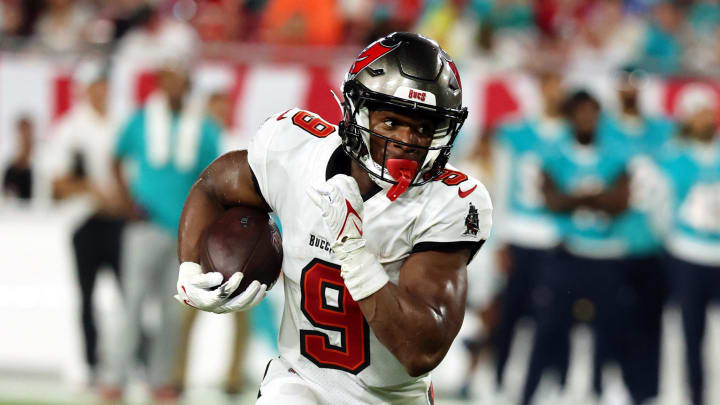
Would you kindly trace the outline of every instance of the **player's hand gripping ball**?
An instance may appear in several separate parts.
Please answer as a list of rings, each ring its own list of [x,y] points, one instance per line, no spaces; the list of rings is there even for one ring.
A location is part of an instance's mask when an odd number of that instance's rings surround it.
[[[249,207],[237,207],[227,211],[205,231],[202,239],[201,264],[186,262],[181,264],[177,286],[178,293],[175,297],[178,301],[201,310],[218,313],[242,311],[252,308],[262,300],[268,287],[271,287],[280,275],[282,263],[282,243],[279,231],[274,223],[265,212]]]

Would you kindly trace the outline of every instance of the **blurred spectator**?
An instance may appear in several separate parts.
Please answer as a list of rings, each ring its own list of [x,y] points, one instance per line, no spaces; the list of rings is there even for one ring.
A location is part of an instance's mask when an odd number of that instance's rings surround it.
[[[535,16],[535,21],[541,35],[548,37],[553,37],[565,40],[572,38],[586,13],[598,0],[534,0]]]
[[[679,142],[659,161],[667,180],[669,195],[672,206],[672,219],[667,234],[667,248],[671,257],[670,267],[672,276],[674,294],[681,308],[685,341],[685,350],[692,405],[705,405],[705,369],[702,351],[706,325],[706,312],[710,302],[720,300],[720,145],[717,120],[718,108],[715,92],[705,86],[690,85],[681,93],[678,108],[682,124]]]
[[[88,217],[74,232],[73,241],[76,269],[80,288],[82,325],[85,344],[85,356],[91,383],[95,383],[98,376],[99,356],[98,346],[108,349],[103,344],[98,345],[98,335],[94,316],[93,293],[97,275],[102,267],[107,266],[120,281],[120,240],[124,222],[120,217],[116,184],[112,174],[112,155],[118,127],[108,114],[108,85],[106,73],[99,64],[89,63],[79,67],[74,79],[82,88],[81,100],[57,126],[48,158],[54,160],[52,172],[55,177],[53,183],[53,195],[59,199],[78,196],[87,196],[94,207]]]
[[[29,200],[32,196],[33,180],[32,163],[34,136],[34,125],[30,117],[26,116],[22,116],[16,121],[17,139],[16,144],[17,152],[15,157],[5,171],[3,179],[3,193],[24,200]]]
[[[298,2],[291,0],[268,0],[267,6],[263,14],[261,26],[261,38],[268,43],[287,45],[339,45],[343,39],[343,24],[341,11],[336,0],[309,0],[302,2]]]
[[[179,20],[162,15],[158,9],[148,8],[141,8],[138,12],[136,24],[124,36],[118,43],[114,56],[116,60],[128,61],[149,67],[156,66],[169,56],[184,55],[184,61],[177,57],[176,61],[185,64],[193,64],[199,53],[199,40],[196,32],[190,25]]]
[[[25,44],[25,40],[32,36],[34,26],[43,4],[43,0],[3,0],[0,4],[1,15],[0,28],[0,45],[7,48],[14,49],[19,47]]]
[[[343,15],[345,21],[346,43],[366,43],[365,40],[373,30],[374,20],[374,12],[375,0],[340,0],[339,2]]]
[[[716,0],[695,0],[687,12],[686,17],[689,22],[689,25],[695,30],[703,34],[713,34],[720,23],[720,3]]]
[[[650,72],[671,75],[677,73],[681,66],[682,50],[680,35],[683,25],[683,20],[677,5],[670,1],[664,0],[653,8],[653,17],[646,32],[641,57],[639,63],[642,68]]]
[[[21,8],[19,0],[7,0],[0,3],[0,30],[3,36],[16,36],[20,35],[24,17],[22,8]]]
[[[507,283],[502,299],[500,323],[494,337],[496,366],[495,382],[500,391],[504,390],[504,371],[509,356],[516,325],[521,316],[532,315],[542,321],[543,314],[536,314],[533,308],[543,308],[533,302],[536,274],[542,268],[552,269],[556,267],[554,251],[562,240],[556,217],[545,205],[542,193],[543,178],[542,171],[542,162],[550,156],[561,142],[566,142],[570,134],[562,113],[562,103],[566,95],[559,72],[546,70],[537,73],[542,101],[542,111],[537,117],[524,117],[503,125],[498,129],[494,146],[496,178],[495,184],[501,185],[494,195],[498,227],[495,231],[495,237],[504,245],[501,252],[504,256],[507,275]],[[553,346],[547,346],[548,365],[557,371],[560,383],[564,382],[567,371],[568,346],[559,344],[553,353]],[[529,375],[539,374],[543,371],[532,368]]]
[[[642,83],[641,73],[629,68],[618,74],[617,89],[618,109],[606,115],[610,130],[606,132],[610,150],[623,150],[629,157],[630,194],[629,209],[618,217],[615,230],[625,240],[626,283],[633,298],[632,308],[628,314],[632,328],[627,333],[627,342],[623,351],[621,361],[623,376],[634,402],[640,404],[655,400],[659,394],[660,362],[662,316],[666,295],[667,285],[662,258],[662,247],[660,231],[653,220],[653,213],[657,200],[657,175],[652,163],[668,142],[673,132],[673,125],[664,118],[643,115],[640,103],[638,86]]]
[[[367,31],[365,36],[361,43],[367,43],[376,40],[393,32],[411,31],[415,31],[413,28],[418,20],[423,8],[423,1],[419,0],[365,0],[372,5],[371,16],[371,28]]]
[[[556,66],[565,70],[570,63],[569,58],[571,46],[568,42],[558,37],[544,36],[540,36],[536,42],[530,44],[524,56],[526,62],[525,67],[531,69],[543,69],[549,66]]]
[[[181,319],[181,308],[173,298],[177,274],[177,229],[184,201],[192,185],[205,167],[218,156],[220,129],[214,121],[206,117],[205,108],[189,99],[191,62],[187,53],[178,53],[172,48],[157,56],[163,61],[158,72],[158,88],[142,109],[132,116],[121,133],[115,153],[116,157],[115,173],[126,209],[135,220],[126,225],[123,241],[122,272],[126,303],[125,317],[118,342],[122,342],[111,357],[110,367],[102,393],[106,399],[117,400],[122,394],[138,344],[143,314],[148,300],[158,300],[160,304],[160,323],[152,334],[147,379],[154,399],[158,401],[177,399],[178,393],[172,386],[172,369],[176,359]],[[121,170],[121,163],[130,163],[134,166],[133,176],[126,180]]]
[[[585,91],[578,91],[569,97],[564,108],[572,134],[568,141],[560,143],[556,151],[543,161],[543,183],[542,190],[547,208],[558,214],[564,250],[556,253],[554,266],[537,268],[537,285],[535,293],[536,331],[522,401],[523,405],[530,403],[543,370],[551,365],[552,354],[568,343],[573,316],[579,320],[592,322],[594,338],[593,391],[598,397],[602,394],[601,371],[605,362],[618,358],[627,321],[626,316],[629,304],[623,298],[625,272],[619,259],[622,254],[622,242],[612,231],[615,218],[627,209],[629,197],[629,181],[626,172],[626,160],[622,153],[603,147],[602,138],[601,108],[597,100]]]
[[[51,51],[60,52],[82,49],[85,44],[85,37],[84,33],[91,18],[93,10],[85,8],[81,3],[75,0],[46,0],[44,9],[37,20],[34,31],[34,38],[37,42]]]
[[[467,12],[469,7],[466,1],[460,0],[436,0],[428,1],[418,21],[416,29],[419,33],[435,40],[457,60],[467,55],[475,45],[480,20],[477,13]]]
[[[585,12],[584,16],[575,29],[577,36],[573,37],[570,46],[570,59],[568,69],[574,76],[582,75],[585,82],[590,78],[613,75],[618,69],[634,60],[639,52],[641,47],[645,27],[643,21],[623,13],[623,0],[607,0],[601,2],[597,2]]]
[[[94,23],[109,24],[110,35],[113,41],[117,41],[130,31],[137,27],[145,24],[155,14],[155,10],[152,5],[145,0],[121,0],[123,1],[102,2],[102,7],[98,7],[100,11],[96,15],[97,19]],[[95,41],[95,38],[90,39]]]
[[[225,131],[228,131],[231,120],[232,113],[231,108],[231,95],[226,91],[217,91],[210,94],[208,101],[208,112],[211,117],[216,120],[217,124]]]
[[[244,1],[236,0],[208,0],[197,2],[197,11],[192,19],[192,24],[196,29],[201,40],[205,42],[228,42],[240,39],[246,39],[251,36],[250,31],[254,29],[255,21],[258,17],[251,15],[252,11],[245,7]]]
[[[448,47],[448,40],[447,36],[464,11],[465,6],[464,1],[447,0],[436,0],[427,2],[424,12],[420,17],[418,31],[430,38],[432,38],[440,44],[443,48],[448,50],[451,54],[456,55]]]
[[[532,29],[534,22],[534,11],[530,0],[475,0],[469,2],[472,7],[479,16],[490,24],[496,29],[501,31],[508,30],[513,30],[524,31]]]
[[[715,76],[720,66],[720,3],[713,0],[698,0],[691,6],[686,15],[687,21],[683,44],[685,48],[684,69],[690,73],[711,76]]]

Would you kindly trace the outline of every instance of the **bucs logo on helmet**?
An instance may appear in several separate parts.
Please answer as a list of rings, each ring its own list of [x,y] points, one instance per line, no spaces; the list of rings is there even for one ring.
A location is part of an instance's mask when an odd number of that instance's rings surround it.
[[[393,33],[371,44],[360,53],[348,72],[342,86],[344,98],[342,104],[343,118],[338,127],[346,153],[370,174],[371,179],[383,188],[399,184],[398,180],[392,176],[385,161],[374,161],[370,152],[370,137],[377,137],[383,141],[386,149],[392,143],[423,151],[424,159],[420,158],[417,169],[409,183],[410,187],[424,184],[442,172],[448,160],[452,145],[467,116],[467,108],[462,107],[462,93],[458,71],[452,60],[436,42],[415,33]],[[401,114],[419,115],[432,121],[435,129],[429,146],[402,142],[376,133],[369,128],[370,110],[396,111]]]
[[[358,55],[350,70],[349,74],[356,74],[358,73],[374,61],[392,50],[400,44],[389,46],[383,45],[379,40],[369,46]]]

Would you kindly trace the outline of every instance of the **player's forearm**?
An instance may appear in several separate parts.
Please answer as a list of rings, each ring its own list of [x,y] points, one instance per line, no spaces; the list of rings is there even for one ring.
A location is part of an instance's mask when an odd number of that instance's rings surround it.
[[[552,191],[549,191],[544,194],[546,206],[550,211],[561,213],[568,213],[587,204],[588,198],[584,196],[574,196],[565,194],[556,190]]]
[[[224,208],[220,202],[214,195],[205,177],[201,176],[199,180],[192,187],[184,206],[179,224],[178,237],[178,255],[180,262],[200,262],[200,254],[201,238],[204,231],[212,222],[222,215]]]
[[[626,211],[628,207],[628,201],[611,194],[602,193],[589,200],[587,207],[600,211],[612,216],[618,215]]]
[[[452,316],[445,307],[434,307],[392,283],[388,282],[384,287],[368,297],[359,301],[360,307],[366,319],[379,341],[391,351],[411,376],[419,376],[432,370],[442,361],[460,328],[462,316],[459,321]],[[466,290],[460,292],[464,302]]]
[[[618,215],[626,211],[629,207],[629,179],[626,175],[622,175],[612,187],[596,195],[589,201],[588,206],[595,209],[603,211],[610,215]]]
[[[584,197],[579,197],[567,194],[560,190],[550,176],[546,173],[543,173],[543,183],[541,189],[545,202],[547,208],[552,211],[562,213],[567,213],[579,207],[583,202]]]

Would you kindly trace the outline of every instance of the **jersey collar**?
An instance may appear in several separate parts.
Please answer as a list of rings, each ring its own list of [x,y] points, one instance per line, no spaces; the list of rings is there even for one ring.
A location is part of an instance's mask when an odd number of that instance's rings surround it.
[[[341,145],[334,150],[329,159],[326,169],[326,180],[328,180],[334,176],[340,174],[351,175],[351,164],[350,159],[343,150],[343,146]]]

